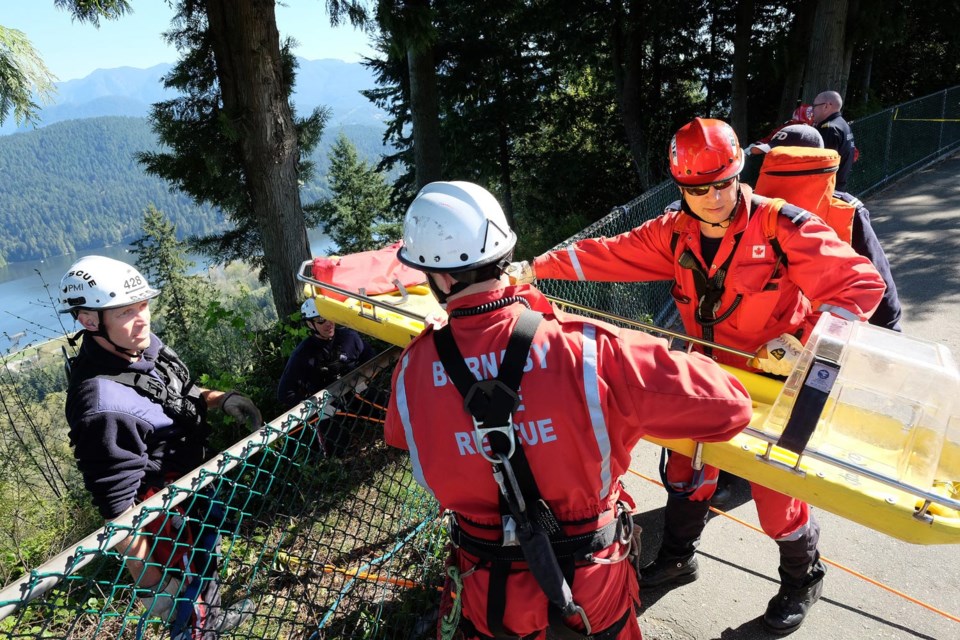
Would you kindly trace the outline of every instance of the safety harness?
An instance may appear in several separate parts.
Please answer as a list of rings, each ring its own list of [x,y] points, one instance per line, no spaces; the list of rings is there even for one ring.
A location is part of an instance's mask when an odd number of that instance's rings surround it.
[[[92,377],[115,382],[134,389],[141,395],[160,405],[174,421],[180,434],[199,443],[210,432],[199,409],[201,405],[201,390],[189,377],[189,371],[172,349],[164,345],[157,353],[154,370],[159,376],[129,371],[116,374],[96,374]],[[213,584],[212,591],[219,589],[215,584],[218,565],[216,556],[219,543],[219,528],[209,524],[223,519],[222,507],[207,507],[201,518],[204,522],[199,531],[185,533],[190,540],[189,564],[196,572],[176,599],[175,614],[170,622],[171,640],[193,640],[201,637],[209,615],[209,605],[202,600],[208,584]],[[161,540],[155,543],[155,549],[167,544],[166,539],[181,543],[181,530],[187,528],[185,508],[177,506],[164,522],[165,526]],[[82,356],[69,357],[66,366],[71,386],[77,385],[88,377]],[[157,492],[161,487],[147,487],[137,495],[142,500]],[[143,616],[134,636],[139,640],[145,632],[147,617]],[[159,479],[164,484],[177,478],[175,476]],[[212,499],[212,492],[205,498]],[[173,555],[174,546],[168,552]]]
[[[714,341],[714,326],[730,317],[742,301],[742,294],[737,294],[730,306],[720,313],[720,301],[724,292],[724,284],[730,267],[744,233],[745,229],[734,235],[733,245],[726,259],[711,277],[692,251],[688,247],[677,258],[679,266],[692,272],[698,303],[694,316],[696,321],[702,328],[703,338],[708,341]],[[754,195],[751,199],[751,208],[758,214],[763,216],[762,222],[765,238],[771,243],[778,260],[773,268],[774,278],[781,265],[786,265],[786,256],[776,237],[776,219],[778,215],[794,215],[804,212],[800,209],[785,204],[784,200],[760,198]],[[679,216],[673,230],[671,241],[671,250],[675,255],[681,232],[680,227],[685,225],[683,216]],[[704,346],[704,352],[708,357],[712,355],[712,349]]]
[[[632,521],[628,511],[618,506],[619,511],[609,524],[588,534],[568,537],[540,492],[521,443],[516,438],[512,415],[519,405],[519,388],[528,353],[543,314],[524,309],[509,339],[498,377],[479,381],[469,370],[448,325],[434,332],[436,348],[444,368],[463,398],[466,410],[472,416],[477,449],[492,465],[493,475],[498,486],[502,528],[502,543],[471,536],[461,528],[454,514],[447,522],[452,543],[489,566],[490,578],[487,599],[487,623],[494,636],[481,635],[467,619],[460,622],[467,635],[484,639],[518,638],[505,630],[503,620],[506,607],[506,583],[514,563],[525,563],[548,599],[550,627],[555,636],[564,640],[612,640],[622,630],[632,610],[630,606],[621,619],[607,629],[594,633],[585,611],[573,599],[571,588],[576,562],[592,562],[593,554],[619,541],[629,546],[633,536]],[[564,619],[578,615],[587,633],[576,632],[565,624]]]
[[[204,420],[197,408],[201,402],[201,389],[189,379],[188,370],[176,354],[165,345],[158,351],[155,363],[155,370],[159,377],[149,374],[128,371],[116,374],[96,374],[96,378],[112,381],[135,389],[142,395],[162,406],[181,428],[199,427]],[[82,373],[75,377],[73,371],[77,364],[79,356],[68,358],[66,368],[71,385],[79,384],[86,377]]]

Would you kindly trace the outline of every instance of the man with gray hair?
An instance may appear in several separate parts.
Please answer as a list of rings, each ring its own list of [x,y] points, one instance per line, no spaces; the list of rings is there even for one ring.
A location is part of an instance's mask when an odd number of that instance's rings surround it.
[[[814,122],[823,139],[824,148],[836,150],[840,156],[840,164],[836,179],[836,191],[846,191],[846,185],[856,154],[854,137],[849,125],[840,114],[843,102],[839,93],[835,91],[824,91],[817,95],[812,106]]]

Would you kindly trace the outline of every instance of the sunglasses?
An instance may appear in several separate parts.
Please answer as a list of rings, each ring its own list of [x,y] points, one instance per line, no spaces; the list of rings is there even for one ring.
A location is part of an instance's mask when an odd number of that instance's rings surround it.
[[[704,196],[713,188],[720,192],[728,188],[736,181],[736,177],[731,179],[702,186],[689,187],[685,186],[680,187],[682,191],[689,195],[696,196]]]

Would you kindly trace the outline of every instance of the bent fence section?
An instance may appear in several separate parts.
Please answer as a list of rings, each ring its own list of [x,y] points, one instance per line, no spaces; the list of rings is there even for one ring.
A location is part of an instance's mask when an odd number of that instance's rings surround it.
[[[220,532],[219,573],[225,604],[249,598],[255,614],[227,636],[235,638],[432,638],[443,570],[445,536],[439,522],[438,505],[414,483],[407,454],[383,444],[382,425],[397,350],[391,350],[266,427],[0,592],[0,638],[167,638],[166,626],[146,612],[139,598],[149,592],[132,582],[114,546],[129,537],[148,536],[143,528],[152,522],[194,518],[192,506],[209,494],[222,515],[202,521]],[[960,144],[960,86],[861,119],[852,124],[860,154],[851,177],[851,191],[863,196],[957,149]],[[669,287],[661,284],[547,282],[542,285],[548,294],[623,316],[664,322],[664,310],[671,308]],[[579,238],[619,234],[659,214],[679,194],[671,183],[664,183],[622,206],[559,246],[566,246]],[[190,555],[190,544],[154,535],[152,542],[173,542]],[[163,566],[164,573],[183,575],[173,566]]]
[[[438,599],[444,553],[436,503],[414,483],[407,454],[383,444],[382,425],[396,349],[378,358],[232,448],[0,592],[0,638],[138,638],[157,638],[170,636],[159,619],[152,623],[138,597],[149,593],[133,583],[114,547],[129,536],[144,536],[143,527],[157,519],[193,518],[191,506],[202,493],[213,493],[217,519],[201,516],[206,526],[216,526],[222,536],[218,556],[224,604],[250,599],[255,614],[227,638],[410,638],[436,625],[429,615]],[[185,540],[158,539],[180,545],[188,557],[191,551]],[[180,569],[168,565],[162,571],[182,578]],[[180,602],[188,596],[181,588]]]

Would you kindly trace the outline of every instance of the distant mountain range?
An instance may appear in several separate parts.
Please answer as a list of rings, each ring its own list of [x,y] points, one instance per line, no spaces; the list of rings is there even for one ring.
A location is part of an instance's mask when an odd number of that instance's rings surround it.
[[[41,127],[17,131],[12,125],[0,131],[0,144],[0,201],[0,265],[97,248],[129,240],[139,235],[143,211],[149,203],[164,211],[177,226],[180,237],[222,230],[227,223],[219,212],[195,204],[185,195],[172,191],[165,181],[147,174],[134,160],[134,153],[159,148],[146,117],[153,103],[174,97],[162,87],[161,77],[171,69],[170,65],[158,65],[149,69],[122,68],[99,70],[82,79],[59,83],[56,103],[43,109]],[[360,157],[375,165],[387,150],[383,147],[384,115],[358,92],[374,86],[372,75],[362,65],[335,60],[301,61],[294,100],[301,115],[322,104],[333,110],[321,141],[311,158],[316,166],[315,177],[301,187],[304,204],[327,196],[328,152],[341,131],[354,143]]]
[[[39,117],[41,127],[66,120],[106,116],[123,116],[146,117],[152,104],[175,97],[175,93],[162,87],[162,78],[173,66],[169,64],[161,64],[145,69],[126,67],[96,70],[85,78],[58,83],[54,103],[43,108]],[[316,106],[328,106],[332,109],[331,125],[369,125],[382,127],[385,114],[359,93],[363,90],[375,87],[373,74],[360,63],[349,63],[334,59],[310,60],[298,58],[297,80],[293,100],[299,113],[305,115]],[[32,126],[18,128],[9,117],[0,130],[0,135],[32,130]]]

